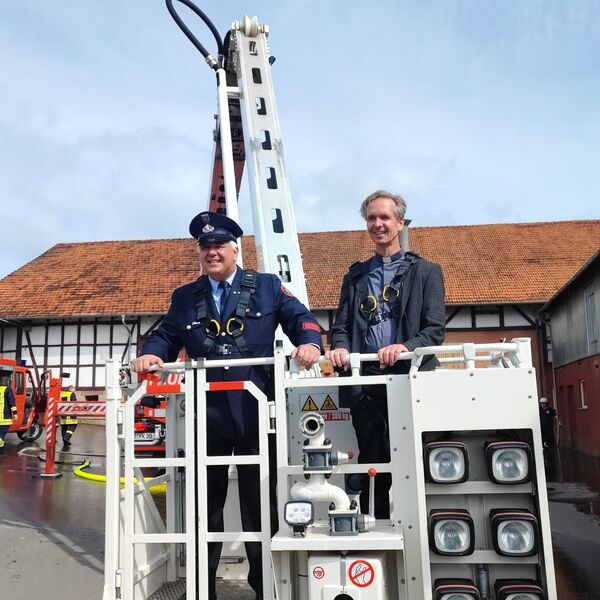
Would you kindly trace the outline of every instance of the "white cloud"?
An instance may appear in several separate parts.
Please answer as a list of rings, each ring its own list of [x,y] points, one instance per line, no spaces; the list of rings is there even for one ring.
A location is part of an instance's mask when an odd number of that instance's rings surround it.
[[[600,14],[594,1],[560,4],[535,0],[525,3],[401,3],[383,0],[372,6],[353,0],[344,5],[342,18],[337,4],[299,0],[293,3],[261,2],[259,17],[271,25],[270,45],[277,59],[273,72],[298,228],[304,230],[363,228],[357,207],[364,196],[381,186],[402,193],[408,199],[409,215],[417,226],[504,221],[598,218],[600,121],[596,103],[600,90]],[[61,241],[185,236],[190,215],[206,206],[216,91],[213,74],[168,16],[163,2],[107,0],[99,2],[22,0],[0,5],[0,139],[0,200],[5,241],[0,250],[0,277]],[[246,2],[210,0],[201,5],[222,32],[248,10]],[[181,9],[193,29],[212,50],[214,44],[197,17]],[[240,209],[244,229],[252,231],[247,189],[244,185]]]

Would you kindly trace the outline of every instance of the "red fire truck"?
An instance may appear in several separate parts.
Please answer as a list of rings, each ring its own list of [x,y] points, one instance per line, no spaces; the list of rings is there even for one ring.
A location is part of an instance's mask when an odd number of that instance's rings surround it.
[[[144,396],[136,407],[135,432],[135,453],[140,453],[145,455],[150,454],[158,456],[164,456],[165,448],[165,415],[166,403],[164,398],[153,396]]]
[[[11,359],[0,357],[0,379],[8,376],[14,393],[17,409],[17,419],[11,426],[9,431],[17,434],[21,440],[30,442],[38,439],[42,432],[43,419],[39,416],[43,411],[44,400],[29,368],[20,364]]]

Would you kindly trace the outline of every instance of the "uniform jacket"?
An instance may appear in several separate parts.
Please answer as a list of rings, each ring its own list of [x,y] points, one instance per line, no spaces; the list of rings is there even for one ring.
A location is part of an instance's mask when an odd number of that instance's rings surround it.
[[[396,343],[402,343],[411,351],[418,347],[440,345],[444,339],[445,325],[444,282],[441,268],[438,264],[428,261],[413,253],[407,252],[406,257],[413,260],[402,281],[399,300],[398,315],[399,328]],[[360,308],[361,300],[368,296],[368,276],[370,259],[355,266],[344,276],[338,309],[332,329],[332,349],[344,348],[351,352],[364,353],[366,348],[367,320]],[[423,361],[421,370],[431,370],[439,364],[435,356]],[[410,365],[407,361],[400,361],[393,367],[393,372],[407,373]],[[349,390],[340,401],[347,406],[351,406],[353,402],[349,396],[354,396],[358,390]]]
[[[169,311],[160,325],[145,343],[141,354],[153,354],[167,361],[174,361],[181,349],[185,348],[189,357],[216,359],[240,358],[238,351],[226,356],[211,354],[207,355],[203,348],[206,332],[207,321],[214,319],[221,324],[223,330],[228,319],[234,315],[239,296],[242,272],[238,267],[222,317],[215,306],[207,276],[200,277],[196,282],[185,285],[174,291]],[[244,321],[244,337],[253,357],[272,357],[276,329],[279,324],[295,346],[310,343],[316,344],[322,349],[320,327],[312,314],[302,303],[283,287],[280,280],[274,275],[260,273],[258,277],[257,286],[251,297]],[[206,401],[209,427],[218,427],[220,434],[231,439],[238,439],[257,436],[257,402],[246,392],[210,392]],[[263,391],[269,393],[272,368],[236,368],[226,369],[207,369],[207,381],[240,380],[251,380]],[[205,298],[208,313],[205,320],[197,320],[197,305],[201,296]],[[232,337],[219,335],[219,343],[235,344]]]
[[[66,391],[62,391],[60,395],[60,401],[63,402],[73,401],[77,401],[76,393],[68,390]],[[60,425],[77,425],[78,422],[77,418],[71,415],[66,415],[68,416],[63,416],[58,419]]]
[[[0,386],[0,425],[12,425],[12,416],[16,406],[14,394],[10,385],[8,386]]]

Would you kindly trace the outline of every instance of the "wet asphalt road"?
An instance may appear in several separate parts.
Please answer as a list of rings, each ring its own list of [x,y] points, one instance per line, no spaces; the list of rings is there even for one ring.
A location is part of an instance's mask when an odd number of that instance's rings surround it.
[[[0,599],[29,600],[33,598],[46,598],[50,600],[101,600],[103,584],[104,528],[104,484],[78,478],[72,473],[74,465],[89,457],[94,472],[103,473],[104,427],[84,424],[79,426],[69,452],[59,452],[57,469],[64,477],[54,480],[34,479],[32,475],[43,470],[43,463],[37,458],[44,439],[32,444],[21,443],[13,433],[6,437],[7,446],[0,460]],[[546,464],[557,582],[559,600],[600,600],[600,460],[568,452],[551,451]]]

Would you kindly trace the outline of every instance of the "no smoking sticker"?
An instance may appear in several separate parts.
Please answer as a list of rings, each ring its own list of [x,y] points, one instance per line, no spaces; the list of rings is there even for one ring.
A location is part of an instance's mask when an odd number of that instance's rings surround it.
[[[313,576],[317,579],[321,579],[324,577],[325,573],[324,569],[320,566],[315,566],[313,570]]]
[[[373,566],[368,561],[362,560],[357,560],[351,564],[348,571],[348,575],[352,584],[358,587],[363,588],[367,587],[373,583],[375,576],[375,572]]]

